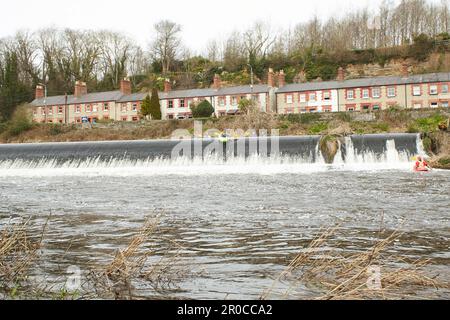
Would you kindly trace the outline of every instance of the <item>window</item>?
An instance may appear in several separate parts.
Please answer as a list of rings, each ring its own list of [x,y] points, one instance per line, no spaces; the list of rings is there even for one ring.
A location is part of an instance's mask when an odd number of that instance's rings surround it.
[[[370,110],[370,105],[363,105],[362,108],[362,110],[366,111]]]
[[[92,112],[92,106],[90,105],[86,105],[86,112],[88,113]]]
[[[109,104],[108,103],[104,103],[103,108],[104,111],[109,111]]]
[[[326,100],[330,100],[331,98],[330,93],[331,92],[327,91],[323,93],[323,99]]]
[[[438,108],[438,102],[431,102],[430,107],[433,108]]]
[[[430,95],[437,95],[438,93],[438,86],[436,85],[430,85]]]
[[[185,108],[185,101],[186,100],[182,99],[180,101],[180,108]]]
[[[306,101],[306,94],[300,94],[300,102],[305,103]]]
[[[81,113],[81,106],[80,105],[76,105],[75,108],[75,113]]]
[[[332,107],[330,106],[323,106],[322,109],[323,112],[331,112],[332,111]]]
[[[237,97],[233,96],[231,101],[233,106],[236,106],[238,104],[238,100]]]
[[[137,103],[133,103],[132,106],[132,110],[133,112],[137,112]]]
[[[252,95],[252,100],[255,102],[259,101],[258,100],[258,95]]]
[[[136,122],[140,119],[137,117],[133,117],[132,120],[134,122]]]
[[[223,97],[219,97],[219,106],[223,106],[221,107],[225,106],[225,99],[227,98]]]
[[[168,119],[174,119],[174,115],[170,114],[172,115],[168,115]]]
[[[122,103],[121,106],[121,112],[123,113],[127,112],[127,104],[126,103]]]
[[[52,115],[53,113],[53,107],[49,107],[48,110],[48,115]]]
[[[354,90],[348,90],[347,93],[347,99],[352,100],[354,99]]]
[[[448,108],[449,106],[449,102],[447,101],[445,101],[441,103],[441,107]]]
[[[390,97],[396,97],[396,88],[394,87],[388,87],[387,90],[387,96]]]
[[[122,121],[128,121],[128,118],[126,117],[122,117]]]
[[[366,99],[370,98],[370,93],[369,89],[363,89],[362,92],[362,98],[365,99]]]
[[[422,108],[422,104],[420,103],[414,103],[413,107],[415,108],[413,109],[418,109]]]
[[[44,115],[45,117],[46,113],[46,108],[42,108],[42,115]]]
[[[94,104],[93,107],[93,112],[98,112],[98,108],[97,104]]]
[[[169,100],[168,103],[168,108],[170,109],[174,108],[174,101],[173,100]]]
[[[447,94],[449,92],[449,88],[448,84],[443,84],[441,88],[442,95],[443,94]]]
[[[293,102],[293,95],[291,94],[287,95],[286,96],[286,103],[288,104],[292,104]]]
[[[373,110],[375,111],[380,110],[380,106],[378,105],[374,105],[372,109]]]
[[[316,94],[314,93],[310,93],[309,96],[309,100],[312,101],[316,101]]]
[[[381,96],[381,90],[378,86],[377,88],[373,88],[372,93],[373,98],[380,98]]]
[[[37,113],[37,108],[33,108],[33,115],[36,116],[38,112]]]
[[[58,114],[63,114],[63,108],[64,107],[60,106],[58,108]]]
[[[421,96],[421,87],[419,86],[413,86],[413,96]]]

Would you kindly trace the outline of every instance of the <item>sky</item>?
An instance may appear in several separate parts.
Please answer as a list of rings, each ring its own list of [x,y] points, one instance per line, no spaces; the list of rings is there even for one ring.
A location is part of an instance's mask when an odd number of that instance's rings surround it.
[[[225,0],[220,1],[206,0],[167,0],[163,1],[137,0],[16,0],[2,2],[0,18],[0,38],[13,35],[17,30],[29,30],[34,31],[40,28],[51,27],[83,29],[107,29],[123,32],[134,39],[146,49],[153,36],[153,25],[163,19],[168,19],[181,24],[183,28],[182,35],[185,45],[195,52],[202,53],[210,39],[223,39],[234,30],[244,30],[257,20],[269,21],[274,29],[294,27],[297,23],[308,21],[312,16],[317,15],[324,19],[333,15],[342,15],[357,8],[376,8],[383,0],[277,0]]]

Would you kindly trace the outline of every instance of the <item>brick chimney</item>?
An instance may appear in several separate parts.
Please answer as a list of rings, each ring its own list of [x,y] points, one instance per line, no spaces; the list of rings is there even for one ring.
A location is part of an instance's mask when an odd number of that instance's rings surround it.
[[[120,90],[122,94],[127,95],[131,95],[132,92],[131,87],[131,82],[128,78],[124,78],[120,83]]]
[[[345,72],[344,68],[340,67],[339,66],[337,77],[337,81],[344,81],[345,79]]]
[[[221,77],[217,74],[215,74],[214,78],[213,87],[214,89],[219,90],[221,87]]]
[[[285,86],[286,84],[285,75],[284,70],[280,70],[279,73],[278,80],[278,84],[279,88],[281,88]]]
[[[164,92],[169,92],[173,89],[172,88],[171,84],[170,79],[166,79],[164,83]]]
[[[35,99],[39,99],[44,98],[45,92],[44,86],[38,85],[36,86],[35,95]]]
[[[408,64],[404,63],[403,65],[402,63],[401,73],[403,77],[408,77],[409,75],[409,68]]]
[[[267,84],[268,86],[273,88],[274,86],[275,88],[274,76],[274,72],[272,68],[269,68],[268,75],[268,79]]]
[[[87,86],[85,82],[80,81],[76,81],[75,85],[75,89],[74,96],[76,97],[80,97],[87,94]]]

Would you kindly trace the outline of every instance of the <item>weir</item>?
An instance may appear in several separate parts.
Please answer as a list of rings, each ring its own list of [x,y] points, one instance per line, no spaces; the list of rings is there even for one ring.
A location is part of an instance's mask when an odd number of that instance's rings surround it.
[[[210,165],[264,164],[315,165],[326,166],[319,147],[320,136],[301,136],[303,137],[251,138],[232,140],[225,143],[212,139],[180,141],[161,140],[157,141],[124,141],[102,142],[53,143],[31,144],[10,144],[0,145],[0,175],[12,169],[65,168],[75,168],[154,167],[163,166],[167,167],[182,165],[188,167],[192,164],[205,166]],[[413,156],[423,153],[420,136],[416,134],[381,134],[373,135],[350,136],[340,139],[340,147],[334,159],[333,165],[372,164],[408,164]],[[174,150],[178,150],[174,155]]]

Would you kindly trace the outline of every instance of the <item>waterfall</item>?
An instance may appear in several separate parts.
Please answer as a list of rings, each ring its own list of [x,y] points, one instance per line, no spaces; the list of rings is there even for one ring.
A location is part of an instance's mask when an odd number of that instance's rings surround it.
[[[340,143],[333,165],[327,165],[320,151],[320,136],[300,137],[280,137],[278,141],[265,140],[254,138],[231,141],[226,144],[219,144],[213,140],[197,140],[187,144],[188,151],[199,148],[200,154],[193,152],[181,153],[175,157],[171,152],[179,145],[180,141],[138,141],[22,144],[0,145],[0,176],[29,175],[98,175],[105,174],[122,175],[193,174],[254,173],[265,174],[302,172],[307,173],[331,170],[369,170],[392,169],[411,170],[411,157],[424,153],[420,136],[415,134],[388,134],[384,135],[366,135],[345,137]]]

